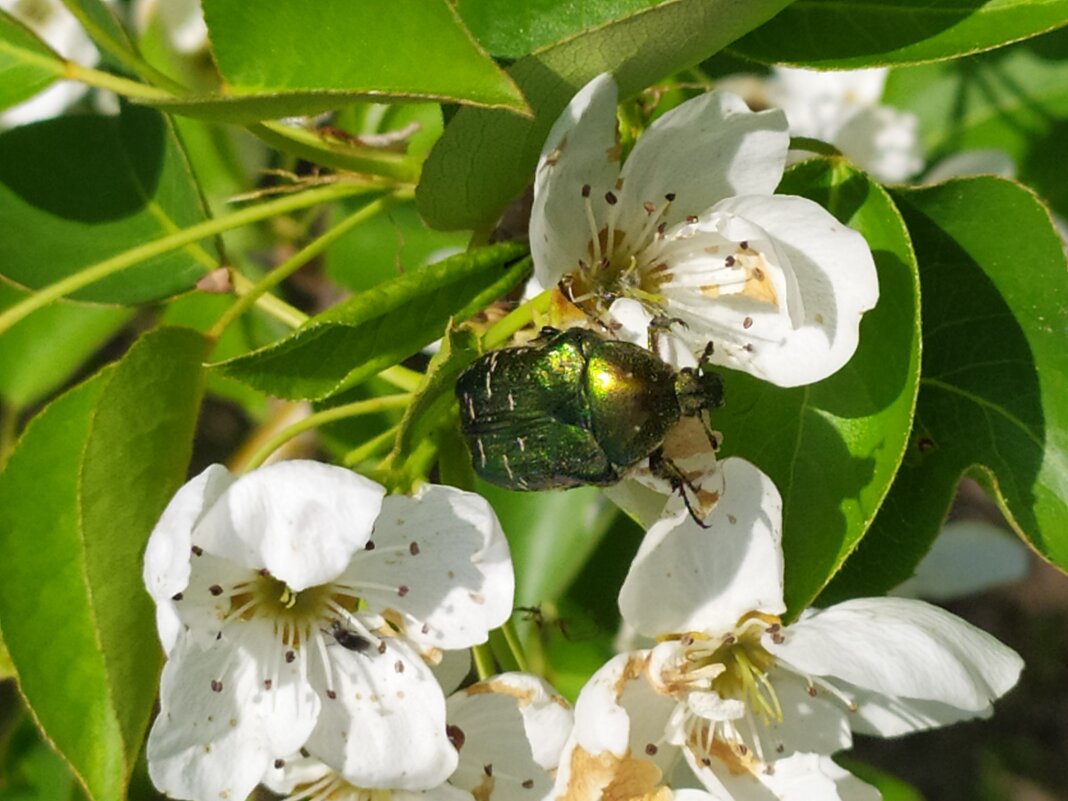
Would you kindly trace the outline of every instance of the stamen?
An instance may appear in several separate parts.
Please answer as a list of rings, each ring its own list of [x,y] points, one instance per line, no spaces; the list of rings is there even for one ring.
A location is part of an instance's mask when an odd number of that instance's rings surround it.
[[[615,242],[615,229],[619,214],[618,197],[612,192],[605,193],[605,200],[608,206],[606,233],[605,258],[610,261],[614,252]]]
[[[336,694],[334,687],[331,662],[326,649],[325,637],[323,637],[321,631],[317,629],[313,635],[318,652],[323,663],[326,682],[326,693],[329,699],[336,699]]]
[[[590,233],[593,257],[594,263],[600,262],[602,256],[599,238],[599,232],[590,199],[590,186],[587,184],[582,187],[582,195],[584,199],[585,212]]]

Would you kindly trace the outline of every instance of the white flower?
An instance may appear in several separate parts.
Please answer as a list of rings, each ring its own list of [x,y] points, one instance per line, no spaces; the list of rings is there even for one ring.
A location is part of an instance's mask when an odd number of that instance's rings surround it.
[[[276,762],[265,783],[272,791],[294,798],[312,798],[339,801],[469,801],[541,801],[552,787],[551,773],[555,771],[561,751],[573,725],[570,705],[540,678],[528,674],[512,673],[499,675],[453,694],[448,700],[448,735],[459,756],[457,768],[445,784],[421,791],[358,787],[352,784],[318,760],[300,756]]]
[[[349,471],[311,461],[280,462],[235,479],[221,465],[209,468],[178,491],[150,537],[145,558],[145,583],[157,604],[160,636],[168,656],[161,682],[161,707],[147,745],[150,775],[159,789],[176,798],[245,798],[276,760],[303,748],[358,785],[421,789],[436,786],[454,770],[456,755],[445,734],[445,698],[425,660],[480,642],[510,615],[514,581],[506,543],[489,505],[479,496],[446,487],[426,486],[415,495],[383,498],[384,488]]]
[[[57,0],[0,0],[0,8],[22,22],[62,57],[90,67],[99,61],[99,53],[75,17]],[[39,93],[21,103],[0,112],[0,130],[58,116],[85,95],[87,88],[84,84],[72,81],[57,81]]]
[[[1015,684],[1023,664],[1017,655],[993,638],[943,610],[920,601],[895,598],[857,599],[806,614],[787,627],[778,618],[783,613],[779,494],[769,479],[743,460],[727,458],[722,464],[724,493],[702,530],[683,509],[663,518],[649,530],[621,590],[619,601],[623,618],[638,634],[655,638],[657,645],[617,656],[596,673],[577,700],[575,730],[562,758],[554,798],[586,796],[589,786],[621,780],[620,773],[639,778],[643,795],[656,793],[681,757],[716,799],[782,799],[808,801],[877,799],[878,794],[830,761],[830,755],[851,745],[853,732],[891,736],[990,714],[992,702]]]
[[[765,102],[785,110],[792,135],[819,139],[835,145],[846,157],[882,182],[901,182],[920,171],[923,165],[918,133],[918,121],[914,114],[880,104],[888,70],[884,68],[826,72],[776,66],[764,85]]]
[[[810,200],[772,194],[782,175],[788,144],[785,116],[779,111],[752,113],[737,95],[711,91],[664,114],[645,131],[622,167],[615,131],[616,85],[609,75],[600,75],[580,91],[551,130],[538,164],[529,229],[536,279],[547,288],[563,280],[566,291],[593,316],[622,327],[617,336],[645,344],[649,317],[658,315],[684,345],[661,354],[680,366],[715,345],[709,361],[745,371],[784,387],[810,383],[831,375],[849,360],[856,348],[861,314],[875,305],[878,291],[874,262],[865,240]],[[618,298],[637,302],[622,307]]]

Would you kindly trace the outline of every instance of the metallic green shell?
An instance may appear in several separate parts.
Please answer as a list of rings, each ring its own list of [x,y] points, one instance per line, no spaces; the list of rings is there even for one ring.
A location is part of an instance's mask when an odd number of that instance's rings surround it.
[[[681,415],[675,393],[675,370],[649,352],[632,344],[608,340],[587,329],[570,329],[524,346],[495,351],[478,359],[460,375],[456,386],[462,432],[471,451],[475,471],[489,482],[511,489],[532,490],[569,487],[587,484],[610,485],[620,480],[626,470],[654,451]]]

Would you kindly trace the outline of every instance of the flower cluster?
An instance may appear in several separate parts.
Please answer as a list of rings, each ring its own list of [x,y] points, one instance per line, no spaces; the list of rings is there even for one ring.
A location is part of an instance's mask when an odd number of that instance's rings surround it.
[[[612,493],[648,530],[617,597],[623,621],[633,640],[589,678],[573,711],[541,678],[509,673],[462,686],[468,664],[455,654],[483,642],[512,612],[514,577],[506,540],[488,503],[476,494],[427,484],[412,496],[387,496],[380,486],[345,469],[306,461],[281,462],[238,477],[215,465],[184,485],[167,508],[148,542],[144,573],[167,658],[147,753],[151,778],[169,796],[188,799],[243,798],[259,784],[290,799],[475,801],[593,801],[626,799],[864,801],[879,794],[831,760],[859,733],[893,736],[990,714],[993,702],[1015,685],[1023,665],[1018,656],[995,639],[935,606],[905,598],[861,598],[786,618],[781,496],[769,477],[742,458],[715,459],[710,433],[687,430],[664,448],[697,497],[668,492],[651,497],[625,483]],[[811,383],[838,371],[856,350],[861,317],[879,297],[875,263],[864,239],[810,200],[774,194],[787,157],[786,117],[779,111],[753,113],[731,93],[709,93],[681,105],[654,122],[621,166],[615,131],[616,84],[603,75],[582,89],[553,128],[538,167],[530,232],[537,277],[544,286],[556,284],[589,319],[623,339],[647,344],[681,367],[705,358],[787,387]]]

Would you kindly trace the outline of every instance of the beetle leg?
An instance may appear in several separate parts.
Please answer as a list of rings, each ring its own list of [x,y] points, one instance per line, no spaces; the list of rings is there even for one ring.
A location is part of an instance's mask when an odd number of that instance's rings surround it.
[[[651,472],[669,483],[673,491],[679,493],[692,520],[702,528],[710,528],[697,513],[691,501],[688,491],[697,494],[699,489],[672,461],[664,456],[661,448],[658,448],[649,455],[649,463]]]
[[[660,338],[662,334],[670,333],[672,325],[679,325],[685,328],[689,326],[679,318],[673,318],[658,314],[651,318],[647,331],[647,346],[650,351],[660,356]]]

